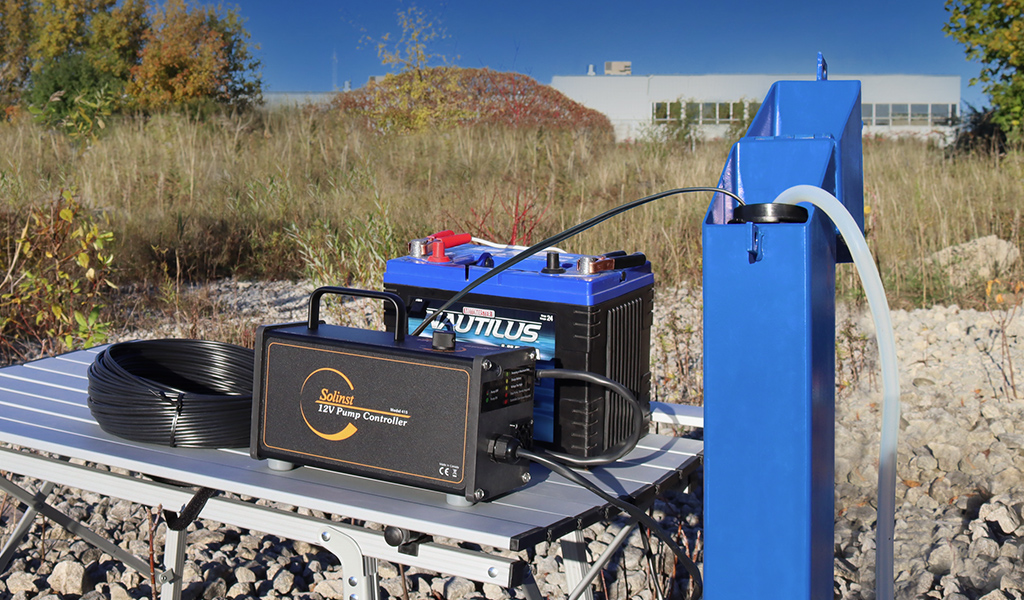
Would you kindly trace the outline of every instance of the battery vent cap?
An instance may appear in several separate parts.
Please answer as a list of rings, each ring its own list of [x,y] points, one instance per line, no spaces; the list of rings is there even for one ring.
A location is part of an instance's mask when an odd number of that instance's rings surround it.
[[[558,252],[552,251],[548,251],[546,257],[547,258],[546,267],[540,271],[546,274],[560,274],[565,272],[565,270],[560,264],[560,257]]]

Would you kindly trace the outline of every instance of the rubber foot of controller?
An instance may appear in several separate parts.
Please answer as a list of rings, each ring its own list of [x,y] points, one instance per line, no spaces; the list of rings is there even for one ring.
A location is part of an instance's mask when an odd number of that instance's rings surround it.
[[[475,503],[469,500],[462,495],[450,494],[445,495],[447,505],[462,507],[466,507],[473,506]]]
[[[270,469],[276,471],[288,471],[292,470],[296,468],[295,464],[290,462],[277,459],[268,459],[267,464]]]

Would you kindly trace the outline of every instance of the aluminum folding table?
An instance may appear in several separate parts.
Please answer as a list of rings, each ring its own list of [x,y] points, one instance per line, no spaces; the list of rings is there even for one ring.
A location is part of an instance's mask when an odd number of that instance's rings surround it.
[[[27,504],[25,515],[0,554],[0,572],[4,571],[37,512],[148,576],[150,565],[45,503],[54,483],[150,506],[180,507],[192,498],[194,485],[270,502],[269,506],[230,497],[212,497],[202,511],[202,518],[318,545],[336,555],[342,565],[347,598],[372,599],[378,596],[376,560],[385,560],[508,587],[524,586],[528,596],[540,596],[527,564],[517,558],[428,541],[401,552],[385,542],[382,532],[276,508],[275,502],[483,546],[518,551],[544,541],[561,541],[568,584],[580,582],[588,563],[582,530],[616,512],[596,496],[534,464],[529,485],[494,501],[463,507],[447,504],[444,494],[308,467],[287,471],[272,471],[265,462],[251,459],[246,449],[215,450],[172,448],[135,443],[109,435],[100,429],[87,407],[87,370],[99,349],[92,349],[0,369],[0,444],[0,470],[47,482],[34,494],[0,476],[0,488]],[[627,457],[613,465],[592,470],[586,475],[608,492],[643,504],[651,502],[660,491],[682,485],[699,461],[703,444],[697,440],[648,434]],[[180,598],[187,532],[167,530],[163,564],[157,575],[163,598]],[[701,426],[700,408],[658,404],[655,421]],[[127,475],[96,468],[97,464],[129,471]]]

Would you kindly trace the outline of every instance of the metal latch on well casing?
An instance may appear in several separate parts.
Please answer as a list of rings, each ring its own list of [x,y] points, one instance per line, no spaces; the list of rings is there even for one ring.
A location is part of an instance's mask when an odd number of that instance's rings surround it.
[[[750,237],[750,244],[748,248],[749,259],[751,264],[762,260],[763,256],[763,234],[760,230],[757,225],[751,222],[746,223]]]

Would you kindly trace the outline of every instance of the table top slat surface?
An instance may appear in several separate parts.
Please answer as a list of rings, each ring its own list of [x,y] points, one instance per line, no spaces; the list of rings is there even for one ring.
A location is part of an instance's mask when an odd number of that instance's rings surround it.
[[[593,494],[534,464],[530,484],[498,499],[468,507],[451,507],[440,493],[372,479],[307,467],[285,472],[271,471],[264,462],[251,459],[246,448],[222,450],[171,448],[132,442],[107,434],[94,422],[87,404],[88,369],[99,349],[90,349],[23,365],[0,368],[0,442],[106,465],[148,475],[380,523],[491,546],[514,548],[525,543],[567,533],[581,517],[593,523],[604,503]],[[619,495],[651,494],[653,484],[672,482],[695,467],[703,446],[699,440],[647,435],[629,456],[613,465],[592,470],[585,475],[606,491]]]

